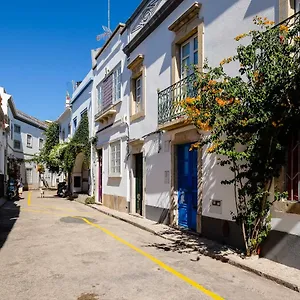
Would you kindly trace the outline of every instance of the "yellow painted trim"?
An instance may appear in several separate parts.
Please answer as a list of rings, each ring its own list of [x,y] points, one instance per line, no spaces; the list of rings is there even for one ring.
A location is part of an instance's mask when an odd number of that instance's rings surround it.
[[[28,206],[31,206],[31,192],[28,192],[28,196],[27,201]]]
[[[92,226],[99,229],[116,240],[125,245],[144,256],[167,271],[168,272],[179,278],[192,286],[211,298],[215,300],[224,300],[224,298],[205,288],[201,285],[188,277],[184,275],[172,268],[153,256],[142,250],[133,245],[119,237],[114,234],[108,230],[102,227],[97,224],[91,222],[85,218],[82,218],[85,222],[91,226]]]

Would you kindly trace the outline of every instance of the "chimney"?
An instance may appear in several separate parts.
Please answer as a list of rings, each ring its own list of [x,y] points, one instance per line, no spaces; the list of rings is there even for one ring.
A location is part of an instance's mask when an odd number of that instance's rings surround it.
[[[67,90],[66,96],[65,107],[68,108],[71,106],[71,99],[68,91]]]

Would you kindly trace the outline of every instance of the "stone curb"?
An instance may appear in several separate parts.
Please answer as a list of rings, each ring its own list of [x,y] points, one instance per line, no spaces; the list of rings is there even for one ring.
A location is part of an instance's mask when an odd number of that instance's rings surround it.
[[[296,292],[300,293],[300,286],[289,282],[285,280],[260,271],[245,265],[227,257],[223,255],[217,254],[212,253],[207,250],[200,249],[187,243],[183,242],[187,248],[191,248],[197,251],[201,254],[231,265],[252,273],[277,283],[290,289]],[[105,211],[100,208],[95,207],[89,204],[84,204],[104,214],[112,217],[121,221],[123,221],[141,229],[149,232],[160,237],[173,242],[176,242],[176,240],[168,237],[166,237],[159,233],[147,227],[134,222],[134,221],[129,220]]]

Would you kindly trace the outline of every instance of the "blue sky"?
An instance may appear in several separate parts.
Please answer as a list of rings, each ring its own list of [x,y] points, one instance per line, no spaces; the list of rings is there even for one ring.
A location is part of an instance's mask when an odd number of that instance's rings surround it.
[[[27,0],[8,1],[1,2],[0,33],[0,86],[4,86],[7,92],[13,95],[17,108],[42,120],[48,119],[53,120],[57,118],[64,108],[65,97],[67,88],[70,88],[72,80],[78,81],[82,80],[91,67],[90,50],[101,46],[104,42],[97,42],[96,37],[102,30],[102,25],[107,25],[107,0],[90,0],[84,1],[72,0]],[[111,25],[112,31],[119,22],[125,22],[142,0],[111,0]]]

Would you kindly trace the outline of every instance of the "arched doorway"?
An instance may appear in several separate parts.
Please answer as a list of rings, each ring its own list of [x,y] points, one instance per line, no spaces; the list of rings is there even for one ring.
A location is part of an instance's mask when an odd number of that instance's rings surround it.
[[[89,191],[89,185],[90,179],[89,181],[90,172],[88,164],[85,161],[85,157],[83,153],[79,153],[76,158],[72,174],[72,183],[73,192],[78,193],[88,193]]]

